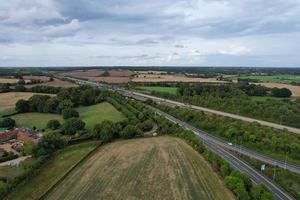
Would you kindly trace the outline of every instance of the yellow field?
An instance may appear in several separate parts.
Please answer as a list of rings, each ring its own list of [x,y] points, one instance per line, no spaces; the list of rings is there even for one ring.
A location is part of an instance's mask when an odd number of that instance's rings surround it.
[[[292,96],[296,97],[300,97],[300,86],[295,86],[287,84],[279,83],[254,83],[258,85],[262,85],[269,88],[276,88],[274,87],[281,88],[285,88],[289,89],[292,93]]]
[[[0,93],[0,113],[2,112],[6,112],[12,109],[14,109],[15,105],[18,100],[23,99],[27,100],[28,99],[32,96],[39,93],[21,92],[9,92],[7,93]],[[52,96],[54,96],[51,94],[46,94]],[[40,94],[43,95],[47,95],[45,94]]]
[[[232,194],[213,170],[207,161],[183,141],[177,138],[165,137],[157,137],[155,138],[146,138],[140,139],[124,140],[108,144],[102,147],[84,162],[76,168],[47,195],[46,199],[123,199],[151,199],[155,200],[160,199],[189,199],[218,200],[235,199]]]

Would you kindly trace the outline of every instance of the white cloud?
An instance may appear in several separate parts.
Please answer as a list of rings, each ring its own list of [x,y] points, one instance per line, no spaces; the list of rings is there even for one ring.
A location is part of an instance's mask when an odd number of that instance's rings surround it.
[[[219,50],[219,53],[223,54],[232,55],[243,55],[247,54],[251,52],[251,49],[247,47],[243,46],[242,46],[231,45],[223,49]]]
[[[73,35],[81,28],[80,22],[76,19],[73,19],[70,23],[59,25],[53,26],[55,25],[48,26],[43,28],[43,35],[49,37],[63,37]]]

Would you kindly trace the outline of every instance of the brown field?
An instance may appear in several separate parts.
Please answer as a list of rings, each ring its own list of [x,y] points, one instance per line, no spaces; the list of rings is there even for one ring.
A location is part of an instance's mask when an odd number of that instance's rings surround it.
[[[293,98],[294,97],[300,97],[300,86],[295,86],[287,84],[279,83],[256,83],[254,84],[262,85],[269,88],[276,88],[274,87],[281,88],[289,88],[287,89],[291,90]]]
[[[31,76],[23,76],[24,79],[30,80],[34,79],[32,80],[40,80],[44,82],[49,81],[50,78],[46,76],[35,76],[29,75]]]
[[[47,82],[43,83],[28,85],[26,85],[26,88],[30,88],[36,86],[47,86],[58,87],[67,88],[74,87],[78,87],[78,85],[68,81],[63,81],[59,79],[54,78],[54,81]]]
[[[18,82],[20,80],[18,79],[12,78],[8,78],[0,77],[0,83],[7,83],[14,84]],[[24,78],[25,82],[28,83],[31,81]]]
[[[196,78],[188,77],[184,75],[166,75],[148,74],[138,74],[140,75],[136,75],[132,80],[134,82],[198,82],[217,83],[223,83],[226,81],[219,81],[215,79],[217,78]]]
[[[12,109],[14,109],[16,102],[20,99],[28,99],[32,96],[36,94],[40,94],[41,93],[20,92],[9,92],[7,93],[0,93],[0,113],[2,112],[6,112]],[[47,94],[47,95],[53,96],[55,95],[49,94]],[[46,95],[46,94],[41,94],[42,95]]]
[[[65,75],[78,78],[82,78],[91,80],[96,81],[110,83],[125,83],[129,82],[130,78],[134,73],[134,72],[127,70],[109,70],[110,76],[106,77],[102,77],[102,75],[104,72],[104,70],[89,70],[85,71],[79,70],[77,71],[73,71],[65,73],[63,74]]]
[[[121,199],[132,199],[193,199],[218,200],[235,199],[232,194],[226,187],[219,176],[214,171],[207,161],[182,140],[171,137],[155,137],[151,138],[145,138],[119,141],[105,145],[97,151],[83,163],[76,168],[46,196],[46,199]]]

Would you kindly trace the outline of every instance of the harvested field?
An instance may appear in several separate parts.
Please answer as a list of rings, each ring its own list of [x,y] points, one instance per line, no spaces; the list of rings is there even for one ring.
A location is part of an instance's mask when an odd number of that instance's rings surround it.
[[[15,84],[19,81],[19,79],[11,78],[6,78],[0,77],[0,83],[4,83]],[[24,78],[25,82],[28,83],[31,81]]]
[[[287,84],[279,83],[255,83],[253,84],[262,85],[269,88],[276,88],[274,87],[281,88],[289,88],[287,89],[291,90],[293,98],[294,97],[300,97],[300,86],[295,86]]]
[[[47,86],[58,87],[67,88],[74,87],[78,87],[78,85],[68,81],[63,81],[59,79],[54,78],[54,81],[53,81],[42,83],[30,85],[26,85],[26,88],[30,88],[36,86]]]
[[[65,73],[63,74],[65,75],[78,78],[82,78],[91,80],[96,81],[110,83],[126,83],[130,81],[130,76],[131,76],[135,73],[129,70],[111,70],[107,72],[109,72],[109,76],[102,76],[105,71],[103,70],[89,70],[85,71],[79,70],[81,71],[73,71]]]
[[[40,80],[44,82],[49,81],[50,78],[46,76],[23,76],[24,79],[31,80]]]
[[[46,199],[147,199],[204,199],[218,200],[235,199],[232,194],[211,167],[207,161],[183,141],[179,139],[170,137],[153,137],[140,139],[124,140],[108,144],[104,146],[96,152],[83,163],[76,168],[46,196]]]
[[[10,92],[6,93],[0,93],[0,113],[10,111],[8,110],[14,109],[15,105],[18,100],[23,99],[27,100],[28,99],[32,96],[36,94],[44,95],[48,95],[53,96],[52,94],[42,94],[38,93],[22,92]]]
[[[136,75],[132,80],[134,82],[198,82],[217,83],[223,83],[226,81],[220,81],[215,79],[217,78],[196,78],[188,77],[184,75],[166,75],[148,74],[138,74],[140,75]]]

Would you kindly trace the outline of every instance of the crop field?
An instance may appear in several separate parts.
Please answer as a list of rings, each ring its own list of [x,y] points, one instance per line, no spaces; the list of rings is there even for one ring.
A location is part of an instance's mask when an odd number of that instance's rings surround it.
[[[292,92],[292,96],[295,97],[300,97],[300,86],[296,86],[287,84],[279,83],[256,83],[254,84],[262,85],[269,88],[273,88],[277,87],[278,88],[287,88]]]
[[[93,129],[95,124],[100,123],[104,120],[108,120],[116,122],[125,119],[125,117],[122,113],[117,110],[110,104],[106,102],[86,107],[81,107],[76,110],[80,113],[80,118],[86,123],[86,127],[87,129],[91,130]]]
[[[57,114],[47,113],[40,113],[32,112],[30,113],[22,113],[15,115],[11,116],[16,122],[18,127],[22,127],[33,128],[34,126],[38,129],[46,128],[47,124],[48,121],[54,119],[58,120],[62,123],[63,121],[62,116]]]
[[[231,78],[236,79],[238,78],[243,79],[248,79],[257,80],[263,82],[281,83],[285,83],[288,84],[292,82],[300,83],[300,76],[298,75],[285,74],[282,74],[278,75],[256,75],[234,76]]]
[[[38,199],[54,185],[58,181],[74,166],[90,152],[98,146],[98,142],[89,142],[70,146],[55,153],[55,155],[43,165],[40,171],[34,176],[24,184],[20,184],[16,189],[11,192],[7,199],[12,200]]]
[[[182,74],[180,75],[168,75],[150,74],[138,74],[131,80],[134,82],[197,82],[216,83],[223,83],[226,81],[221,81],[215,79],[217,78],[200,78],[188,77]]]
[[[26,88],[30,88],[36,86],[47,86],[58,87],[67,88],[74,87],[78,87],[78,85],[74,83],[68,81],[64,81],[54,78],[54,81],[47,82],[43,83],[28,85],[26,85]]]
[[[152,86],[139,86],[138,88],[143,90],[150,91],[166,93],[173,94],[175,95],[177,93],[177,89],[179,88],[175,87],[168,87]]]
[[[7,93],[0,93],[0,115],[10,112],[14,111],[15,105],[18,100],[23,99],[27,100],[28,99],[32,96],[39,93],[21,92],[9,92]],[[54,96],[51,94],[46,94],[52,96]],[[39,94],[42,95],[47,95],[45,94]]]
[[[232,194],[226,187],[219,176],[215,173],[207,161],[182,140],[170,137],[154,137],[150,138],[145,138],[119,141],[105,145],[77,167],[45,197],[48,199],[156,199],[189,199],[218,200],[235,199]]]

